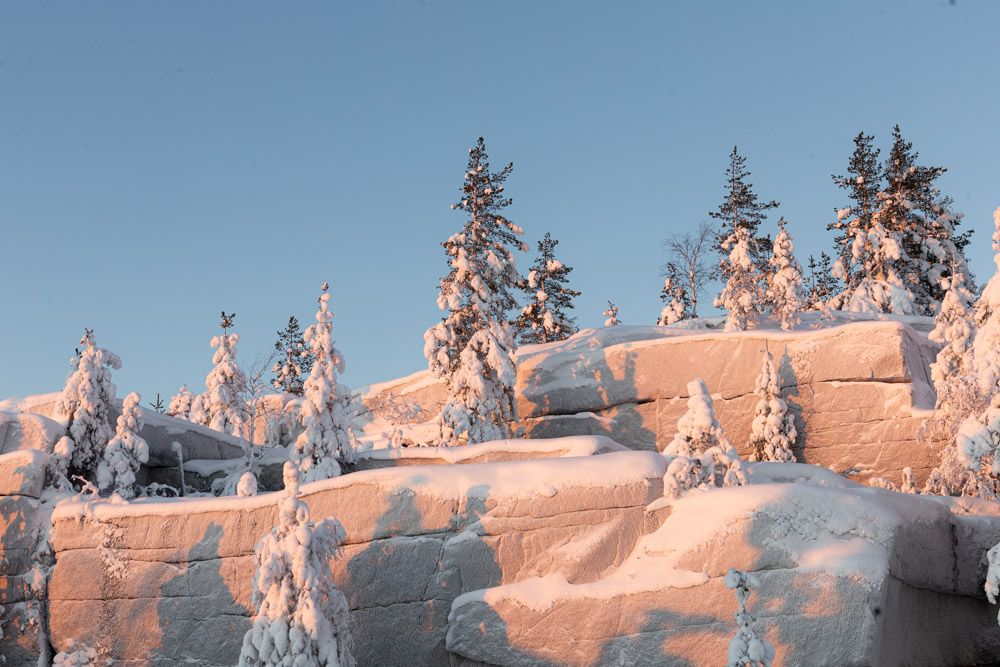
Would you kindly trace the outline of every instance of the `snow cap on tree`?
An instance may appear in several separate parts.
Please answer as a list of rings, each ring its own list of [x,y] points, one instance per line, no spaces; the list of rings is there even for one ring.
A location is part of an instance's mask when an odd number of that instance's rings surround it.
[[[80,355],[70,360],[74,370],[68,378],[58,403],[59,411],[68,416],[69,435],[74,443],[68,467],[69,474],[91,479],[114,432],[109,422],[110,408],[114,403],[117,388],[111,381],[111,369],[121,369],[121,358],[107,350],[97,347],[93,331],[87,328],[79,344],[84,348]]]
[[[169,416],[182,419],[190,419],[193,403],[196,395],[188,389],[186,384],[179,389],[179,393],[172,397],[166,414]]]
[[[688,457],[703,453],[710,448],[719,446],[725,449],[730,446],[730,442],[724,435],[721,425],[715,417],[713,402],[702,379],[698,377],[687,384],[688,400],[686,413],[678,420],[676,435],[663,451],[669,454],[675,454]]]
[[[801,266],[794,256],[794,239],[785,226],[785,222],[782,217],[778,222],[779,232],[774,241],[772,254],[768,261],[770,272],[767,279],[768,287],[766,298],[771,307],[774,318],[779,321],[782,330],[789,330],[800,321],[798,314],[804,308],[805,302],[802,285],[803,281]]]
[[[660,297],[665,304],[657,321],[657,325],[664,326],[669,325],[688,317],[689,299],[684,289],[677,279],[676,274],[672,272],[664,281],[664,285]]]
[[[217,349],[213,356],[213,361],[215,365],[206,378],[206,391],[193,401],[190,416],[191,420],[223,433],[242,437],[249,420],[248,409],[240,394],[246,385],[246,377],[235,360],[237,352],[236,346],[239,341],[239,334],[228,334],[228,328],[232,327],[235,314],[226,315],[223,310],[221,324],[224,335],[212,337],[211,346]]]
[[[728,278],[721,292],[714,301],[714,305],[727,311],[726,331],[742,331],[753,327],[759,319],[761,306],[765,300],[761,286],[761,277],[754,262],[751,241],[747,230],[743,227],[737,227],[736,231],[720,245],[728,253],[726,265]]]
[[[344,372],[345,362],[332,337],[333,314],[329,311],[328,283],[323,283],[318,301],[319,307],[316,316],[317,323],[307,328],[305,338],[314,359],[312,370],[304,385],[304,398],[299,415],[303,430],[296,439],[289,458],[298,465],[307,482],[339,476],[341,471],[338,460],[347,463],[354,462],[354,436],[350,422],[350,396],[346,386],[337,383],[337,375]]]
[[[280,502],[278,523],[255,547],[252,603],[256,610],[251,627],[245,634],[239,662],[240,667],[292,665],[309,665],[351,667],[356,663],[350,652],[350,613],[345,596],[334,587],[330,563],[337,555],[346,535],[339,522],[331,517],[311,522],[309,508],[299,497],[300,471],[292,462],[285,462],[284,469],[285,492]]]
[[[507,438],[518,415],[514,393],[516,344],[506,314],[518,305],[510,293],[522,283],[511,248],[528,250],[518,238],[524,232],[501,213],[512,201],[503,194],[503,182],[512,170],[512,163],[497,173],[490,170],[484,143],[481,137],[475,148],[470,150],[460,202],[451,207],[468,213],[469,217],[462,230],[443,243],[451,271],[440,281],[439,308],[449,314],[425,333],[424,353],[433,376],[445,379],[449,395],[440,417],[441,443],[451,446],[478,443],[484,439]]]
[[[759,398],[751,426],[750,449],[749,461],[795,462],[791,449],[797,435],[793,417],[788,411],[787,403],[782,398],[777,370],[770,352],[765,352],[760,375],[756,378],[755,395]]]
[[[103,459],[97,470],[97,479],[99,488],[104,489],[111,488],[123,498],[130,499],[135,497],[135,488],[136,474],[142,464],[148,462],[149,450],[146,441],[138,435],[144,426],[140,406],[141,399],[139,394],[132,392],[124,399],[122,413],[118,418],[115,437],[109,442],[104,452]]]

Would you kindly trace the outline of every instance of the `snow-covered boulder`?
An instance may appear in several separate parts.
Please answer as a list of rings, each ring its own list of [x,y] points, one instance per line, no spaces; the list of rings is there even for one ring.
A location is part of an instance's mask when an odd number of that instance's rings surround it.
[[[33,450],[50,453],[56,441],[66,433],[66,429],[64,425],[41,415],[13,411],[1,410],[0,415],[0,454],[5,454],[22,450]]]

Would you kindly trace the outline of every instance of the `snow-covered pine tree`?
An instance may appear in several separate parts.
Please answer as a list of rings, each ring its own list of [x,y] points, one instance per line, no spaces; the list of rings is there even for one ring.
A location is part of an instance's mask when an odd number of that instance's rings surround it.
[[[737,634],[729,643],[727,654],[727,667],[770,667],[776,655],[773,645],[757,633],[752,626],[756,619],[745,609],[752,589],[761,587],[755,574],[730,568],[724,579],[724,583],[728,589],[733,590],[740,608],[734,614],[738,624]]]
[[[333,314],[329,311],[328,283],[321,285],[322,293],[318,299],[319,307],[316,316],[317,323],[307,328],[305,338],[314,360],[311,372],[304,384],[304,398],[299,416],[303,429],[296,440],[289,456],[303,473],[304,481],[309,482],[338,476],[341,472],[339,461],[351,463],[354,459],[354,437],[350,422],[350,395],[345,386],[337,383],[337,376],[344,372],[345,362],[332,337]]]
[[[220,325],[223,329],[223,335],[212,337],[211,346],[217,349],[213,356],[213,361],[215,365],[206,378],[206,391],[192,403],[189,419],[220,432],[241,437],[249,421],[248,409],[240,394],[246,384],[245,375],[235,360],[239,338],[238,334],[228,334],[228,329],[233,326],[235,313],[228,315],[223,310]]]
[[[855,139],[856,149],[849,164],[847,176],[832,176],[837,184],[848,191],[855,206],[837,210],[838,220],[829,224],[827,228],[841,232],[834,240],[839,248],[839,257],[833,268],[834,275],[845,283],[847,289],[833,300],[834,306],[845,311],[914,314],[917,308],[913,295],[904,283],[898,268],[908,266],[908,259],[902,248],[899,231],[894,228],[895,222],[891,216],[890,198],[881,189],[881,172],[878,165],[879,150],[872,147],[873,137],[862,132]]]
[[[506,313],[518,306],[511,292],[524,282],[517,270],[511,248],[526,252],[527,248],[518,238],[524,231],[505,217],[502,212],[512,201],[504,195],[503,183],[513,169],[512,162],[498,172],[490,172],[484,140],[480,137],[475,148],[470,149],[460,202],[451,207],[468,213],[469,217],[462,230],[442,244],[449,259],[450,271],[440,282],[438,307],[449,314],[425,333],[424,353],[434,376],[445,379],[449,396],[440,418],[441,442],[451,446],[509,437],[511,424],[518,419],[513,385],[516,379],[515,341]]]
[[[559,242],[551,238],[550,233],[546,233],[542,241],[537,242],[539,254],[530,270],[523,288],[528,297],[528,302],[514,325],[518,333],[518,342],[523,345],[564,340],[577,331],[574,318],[569,316],[566,311],[573,309],[572,299],[582,294],[567,287],[568,275],[573,269],[555,258],[554,248]]]
[[[993,236],[993,248],[996,252],[994,260],[998,268],[996,272],[983,289],[975,305],[975,321],[976,331],[974,341],[974,354],[976,374],[981,390],[985,398],[989,400],[1000,391],[1000,207],[994,213],[995,230]]]
[[[797,435],[793,415],[789,413],[787,404],[782,397],[777,370],[770,353],[765,351],[761,373],[756,380],[754,393],[759,398],[755,411],[755,416],[752,422],[749,446],[751,451],[748,460],[755,461],[795,462],[795,458],[791,450]]]
[[[616,326],[620,324],[620,322],[617,317],[620,308],[616,306],[613,302],[609,300],[607,309],[602,313],[605,318],[604,326]]]
[[[179,393],[172,397],[166,414],[172,417],[189,420],[192,409],[192,405],[195,399],[195,394],[188,389],[186,384],[179,389]]]
[[[288,393],[301,396],[303,392],[303,375],[308,375],[312,368],[313,358],[306,346],[297,318],[291,316],[285,330],[277,332],[278,338],[275,344],[275,349],[281,356],[270,371],[275,374],[272,385],[275,389]]]
[[[672,440],[662,452],[689,457],[701,454],[714,447],[728,448],[730,444],[715,416],[712,399],[703,380],[699,377],[689,382],[686,387],[689,395],[686,412],[677,422],[677,431]]]
[[[726,173],[727,181],[724,198],[717,211],[708,212],[711,217],[720,221],[715,247],[721,258],[719,269],[720,278],[724,281],[728,281],[733,270],[732,264],[729,258],[737,230],[744,229],[747,249],[754,268],[754,273],[760,280],[767,272],[767,254],[771,245],[769,237],[759,235],[759,224],[765,220],[767,211],[778,207],[779,203],[775,201],[759,202],[756,195],[752,190],[752,184],[745,180],[751,175],[745,166],[746,158],[738,154],[738,149],[734,146]]]
[[[691,303],[684,287],[679,280],[677,266],[668,263],[668,271],[660,297],[664,306],[657,320],[657,325],[664,326],[669,325],[689,317]]]
[[[764,293],[761,287],[761,276],[754,261],[748,228],[738,226],[732,236],[723,242],[722,247],[730,252],[724,263],[727,267],[724,273],[728,276],[721,292],[715,299],[714,305],[727,311],[726,331],[741,331],[752,327],[757,323],[764,300]]]
[[[799,320],[798,313],[805,308],[805,300],[802,287],[803,279],[801,266],[794,256],[794,239],[786,228],[783,216],[778,222],[779,232],[774,241],[772,254],[768,261],[770,268],[766,298],[770,306],[774,318],[779,321],[783,330],[790,330]]]
[[[116,435],[111,439],[104,451],[103,460],[97,469],[97,480],[99,488],[104,489],[111,488],[123,498],[130,499],[135,497],[135,488],[136,474],[142,464],[148,462],[149,452],[147,443],[139,434],[143,427],[139,394],[132,392],[124,399],[122,412],[117,421]]]
[[[258,543],[255,548],[252,602],[256,611],[250,628],[245,634],[238,667],[268,667],[308,665],[331,667],[350,667],[356,664],[350,652],[350,613],[345,596],[335,588],[330,562],[339,555],[339,547],[346,537],[341,524],[333,517],[311,522],[309,508],[299,497],[300,472],[294,464],[286,462],[283,470],[285,490],[279,505],[279,522]]]
[[[68,417],[68,431],[73,444],[67,471],[70,478],[76,474],[91,481],[109,440],[115,435],[109,421],[110,411],[116,396],[116,387],[111,381],[111,369],[121,369],[121,359],[110,351],[97,347],[92,329],[86,329],[80,343],[84,348],[80,355],[72,358],[70,363],[75,369],[68,378],[58,403],[58,410]]]

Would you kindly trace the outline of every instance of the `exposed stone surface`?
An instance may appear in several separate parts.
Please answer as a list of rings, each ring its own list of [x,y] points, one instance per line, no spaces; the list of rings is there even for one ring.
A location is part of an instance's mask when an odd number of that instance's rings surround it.
[[[519,416],[529,438],[548,438],[582,434],[605,435],[633,449],[656,450],[673,438],[677,421],[686,409],[686,382],[700,375],[713,395],[717,417],[734,445],[745,456],[757,398],[752,393],[765,349],[776,359],[784,397],[795,417],[798,437],[794,450],[798,461],[831,467],[860,481],[881,476],[900,483],[902,467],[911,466],[920,484],[939,460],[939,443],[922,444],[915,432],[935,402],[928,367],[939,347],[901,321],[854,322],[816,331],[787,333],[769,329],[741,332],[681,331],[650,327],[613,327],[622,333],[600,330],[558,343],[528,347],[520,352],[517,383]],[[373,386],[374,394],[392,390],[432,411],[445,389],[425,372],[389,384]]]
[[[361,472],[302,487],[313,517],[337,516],[348,534],[342,557],[333,564],[335,583],[347,596],[357,622],[355,653],[361,664],[447,664],[444,636],[451,601],[462,592],[555,571],[585,582],[624,559],[649,524],[645,506],[662,494],[663,459],[655,454],[625,451],[594,457],[440,467],[406,467]],[[190,660],[221,665],[235,664],[242,634],[249,625],[253,547],[275,522],[275,496],[127,504],[62,504],[54,514],[57,563],[49,589],[52,644],[60,651],[76,640],[104,648],[119,665],[148,659],[155,664],[179,664]],[[114,577],[115,563],[124,565],[124,579]],[[610,486],[594,485],[593,479],[607,480]]]

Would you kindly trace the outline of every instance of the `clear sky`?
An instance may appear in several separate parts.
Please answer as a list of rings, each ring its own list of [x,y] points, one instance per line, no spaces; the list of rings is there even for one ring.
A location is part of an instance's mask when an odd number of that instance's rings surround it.
[[[1000,68],[997,47],[1000,1],[924,0],[809,2],[134,2],[117,2],[2,2],[0,11],[0,397],[59,390],[84,326],[125,362],[114,375],[120,395],[171,396],[184,382],[198,392],[209,370],[220,311],[235,312],[241,358],[269,349],[291,314],[311,323],[321,282],[330,281],[336,342],[348,361],[344,380],[353,387],[425,369],[422,333],[439,319],[436,282],[448,271],[440,243],[462,226],[464,217],[448,207],[458,199],[468,148],[483,135],[494,167],[514,161],[509,217],[523,227],[532,252],[518,260],[525,271],[545,231],[560,241],[556,255],[573,269],[579,326],[600,326],[607,299],[616,301],[625,324],[653,324],[660,310],[661,239],[695,225],[721,202],[728,152],[738,143],[760,198],[780,200],[801,261],[832,246],[826,225],[847,201],[829,177],[845,170],[856,133],[864,129],[887,152],[892,125],[898,122],[924,163],[949,167],[940,184],[977,233],[968,255],[980,282],[992,275],[991,213],[1000,203]]]

